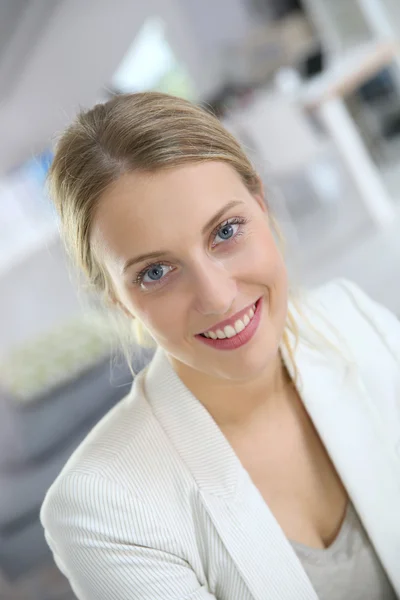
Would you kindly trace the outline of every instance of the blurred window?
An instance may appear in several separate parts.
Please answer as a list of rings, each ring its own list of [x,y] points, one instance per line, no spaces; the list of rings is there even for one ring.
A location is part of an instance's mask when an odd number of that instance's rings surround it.
[[[45,180],[52,156],[50,152],[46,152],[27,161],[0,179],[0,270],[11,266],[13,260],[28,253],[34,248],[43,244],[51,237],[57,234],[57,223],[55,213],[45,189]]]
[[[194,85],[185,68],[176,58],[167,40],[165,23],[160,19],[155,17],[146,20],[113,77],[112,87],[116,92],[123,93],[135,92],[147,90],[154,90],[172,94],[194,100],[195,94]]]

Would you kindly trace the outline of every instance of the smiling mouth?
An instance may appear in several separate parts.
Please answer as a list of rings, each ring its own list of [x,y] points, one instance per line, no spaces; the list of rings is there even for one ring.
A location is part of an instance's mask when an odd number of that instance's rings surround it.
[[[215,340],[218,339],[227,339],[232,338],[244,331],[250,324],[254,317],[259,299],[258,301],[242,312],[241,317],[237,319],[233,322],[223,327],[216,327],[198,335],[206,338]]]

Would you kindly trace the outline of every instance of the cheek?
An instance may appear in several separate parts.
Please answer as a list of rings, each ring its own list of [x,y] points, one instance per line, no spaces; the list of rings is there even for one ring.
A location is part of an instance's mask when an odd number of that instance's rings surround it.
[[[257,230],[253,232],[245,244],[245,250],[242,256],[243,261],[243,266],[254,273],[259,273],[263,278],[274,279],[285,275],[286,271],[284,261],[275,241],[269,226],[261,224]]]
[[[171,341],[176,337],[181,338],[184,322],[183,315],[186,314],[185,303],[183,295],[169,293],[162,297],[151,296],[151,294],[145,295],[141,298],[135,298],[131,301],[134,306],[133,311],[157,342],[162,343],[166,340]]]
[[[258,234],[253,237],[252,242],[248,248],[248,254],[245,261],[253,280],[257,280],[261,284],[267,286],[269,290],[269,296],[271,315],[275,315],[280,321],[285,318],[287,309],[288,295],[288,279],[286,266],[282,254],[277,245],[269,226],[268,228],[260,227]]]

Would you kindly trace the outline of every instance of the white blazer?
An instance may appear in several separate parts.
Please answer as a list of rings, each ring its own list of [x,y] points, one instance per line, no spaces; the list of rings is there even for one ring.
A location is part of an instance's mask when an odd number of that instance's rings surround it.
[[[215,422],[175,374],[163,352],[158,350],[150,366],[136,378],[132,391],[94,429],[70,459],[48,493],[40,513],[46,536],[58,565],[70,581],[79,600],[317,600],[317,596],[289,541]],[[391,313],[371,300],[352,283],[336,281],[307,296],[303,303],[305,317],[297,316],[301,339],[295,358],[301,378],[298,391],[343,481],[396,592],[400,598],[400,324]]]

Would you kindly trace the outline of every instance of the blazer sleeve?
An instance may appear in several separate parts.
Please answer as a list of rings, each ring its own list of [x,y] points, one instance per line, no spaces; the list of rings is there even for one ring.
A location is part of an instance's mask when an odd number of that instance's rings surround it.
[[[59,478],[48,494],[41,510],[41,519],[47,542],[51,549],[57,566],[67,578],[76,596],[80,600],[217,600],[199,581],[187,561],[175,554],[160,547],[153,541],[166,536],[154,515],[149,517],[148,509],[136,499],[132,499],[118,484],[93,474],[79,473],[67,473]]]
[[[336,282],[347,295],[356,310],[360,312],[369,326],[373,328],[376,333],[381,339],[396,361],[400,364],[400,319],[385,307],[373,300],[355,284],[347,280],[337,280]]]

